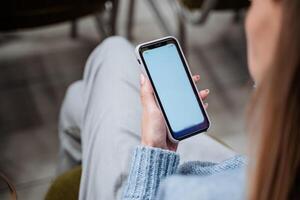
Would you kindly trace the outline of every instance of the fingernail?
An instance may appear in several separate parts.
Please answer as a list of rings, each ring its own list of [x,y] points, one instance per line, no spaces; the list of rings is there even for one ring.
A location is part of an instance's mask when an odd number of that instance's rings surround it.
[[[205,91],[208,95],[210,91],[211,90],[207,89]]]
[[[196,79],[199,80],[200,79],[200,75],[196,75]]]
[[[208,103],[205,103],[204,106],[207,107],[208,107]]]
[[[145,81],[145,78],[143,74],[141,74],[140,77],[140,81],[141,85],[143,85]]]

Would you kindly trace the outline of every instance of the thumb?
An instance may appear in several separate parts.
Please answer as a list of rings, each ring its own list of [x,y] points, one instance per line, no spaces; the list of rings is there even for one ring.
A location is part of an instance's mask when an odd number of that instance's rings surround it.
[[[140,77],[141,85],[141,98],[142,104],[144,108],[153,109],[157,109],[157,107],[153,91],[151,84],[148,78],[146,78],[142,73]]]

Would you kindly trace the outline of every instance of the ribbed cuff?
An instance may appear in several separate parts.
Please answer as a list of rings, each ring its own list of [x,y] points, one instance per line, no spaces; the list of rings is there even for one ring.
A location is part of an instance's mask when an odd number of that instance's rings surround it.
[[[147,147],[140,146],[135,149],[133,156],[132,163],[128,179],[127,185],[123,195],[123,199],[132,199],[136,200],[140,199],[147,200],[154,199],[159,186],[161,180],[165,177],[175,173],[179,164],[179,155],[174,152],[157,148]]]

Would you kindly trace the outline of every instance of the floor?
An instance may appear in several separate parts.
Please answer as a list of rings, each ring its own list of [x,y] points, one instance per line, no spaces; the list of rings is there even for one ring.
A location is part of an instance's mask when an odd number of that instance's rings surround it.
[[[34,200],[43,198],[51,182],[55,177],[58,148],[57,125],[59,110],[66,88],[72,82],[81,78],[85,62],[89,54],[99,43],[100,37],[95,27],[94,22],[90,16],[80,21],[79,36],[76,40],[69,37],[70,24],[66,23],[39,29],[0,35],[0,142],[0,172],[4,172],[16,185],[19,199],[24,200]],[[208,112],[212,122],[212,127],[208,134],[240,153],[246,153],[247,139],[244,126],[244,120],[245,109],[252,87],[247,69],[246,58],[246,48],[243,23],[233,23],[233,17],[231,13],[214,13],[204,26],[188,26],[188,59],[193,73],[199,73],[202,78],[199,88],[209,88],[211,92],[208,102],[209,106]],[[164,36],[165,34],[161,30],[152,14],[148,8],[147,2],[138,0],[133,44]],[[121,10],[118,28],[121,35],[125,34],[125,13],[128,1],[123,0],[121,6]],[[169,7],[166,2],[160,1],[161,7],[165,9],[164,15],[174,27],[176,23],[173,16],[168,11]],[[0,180],[0,199],[9,199],[8,192],[4,185]],[[197,136],[183,142],[185,146],[189,144],[197,145]]]

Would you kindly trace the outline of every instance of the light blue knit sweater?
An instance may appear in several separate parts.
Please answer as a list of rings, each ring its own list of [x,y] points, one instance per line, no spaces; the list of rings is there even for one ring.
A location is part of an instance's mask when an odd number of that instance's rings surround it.
[[[134,152],[130,171],[127,184],[124,190],[122,200],[152,200],[156,199],[165,200],[174,200],[178,199],[185,200],[210,200],[229,199],[233,200],[238,199],[244,199],[245,195],[245,158],[241,156],[237,156],[220,163],[204,162],[198,161],[188,162],[178,167],[179,163],[179,155],[173,152],[157,148],[145,147],[137,147]]]

